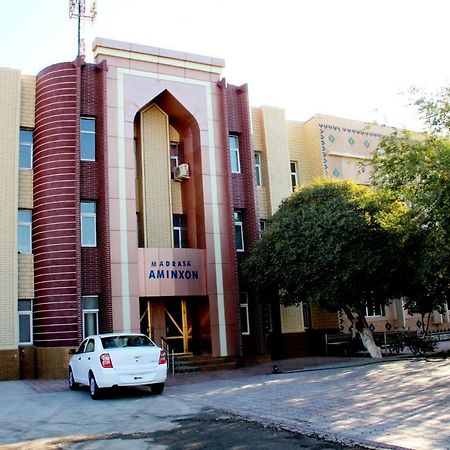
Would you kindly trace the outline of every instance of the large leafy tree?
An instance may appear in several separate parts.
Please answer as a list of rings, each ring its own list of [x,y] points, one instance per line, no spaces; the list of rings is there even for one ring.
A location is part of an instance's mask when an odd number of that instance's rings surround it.
[[[424,95],[417,91],[413,92],[416,97],[414,103],[418,109],[419,115],[428,126],[428,132],[423,134],[411,133],[399,130],[381,141],[372,161],[374,184],[406,201],[410,206],[416,242],[415,250],[408,255],[411,270],[415,272],[407,297],[406,306],[410,313],[420,313],[425,332],[432,310],[442,310],[450,296],[450,117],[450,88],[443,88],[433,96]]]
[[[285,200],[274,215],[261,240],[257,242],[252,253],[243,266],[244,274],[252,289],[259,298],[268,301],[278,299],[283,305],[293,305],[301,302],[314,303],[331,311],[344,310],[372,357],[381,357],[381,350],[375,345],[365,317],[365,307],[368,302],[386,304],[400,293],[404,285],[405,275],[402,254],[405,247],[404,228],[408,226],[408,210],[404,204],[372,189],[349,181],[333,181],[329,179],[321,179],[298,190]]]

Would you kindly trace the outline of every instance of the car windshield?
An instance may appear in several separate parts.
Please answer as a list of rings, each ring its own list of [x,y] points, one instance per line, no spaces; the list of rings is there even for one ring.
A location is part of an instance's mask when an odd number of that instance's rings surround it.
[[[102,344],[104,349],[119,348],[133,347],[152,346],[156,346],[147,336],[131,335],[122,335],[118,336],[101,337]]]

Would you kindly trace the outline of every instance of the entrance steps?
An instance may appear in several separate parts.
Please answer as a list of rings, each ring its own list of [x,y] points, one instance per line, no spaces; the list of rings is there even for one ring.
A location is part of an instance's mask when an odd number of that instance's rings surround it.
[[[182,355],[169,355],[169,372],[174,373],[185,373],[209,371],[233,369],[237,368],[237,361],[235,357],[214,357],[210,355]]]

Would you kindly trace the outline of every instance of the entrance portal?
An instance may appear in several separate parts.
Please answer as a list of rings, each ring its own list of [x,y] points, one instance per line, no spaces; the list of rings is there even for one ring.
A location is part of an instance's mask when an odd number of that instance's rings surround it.
[[[178,354],[199,354],[210,353],[211,349],[210,339],[209,310],[207,299],[206,297],[191,297],[187,298],[171,297],[163,298],[141,298],[140,305],[140,314],[141,332],[146,334],[159,345],[165,340],[171,352]]]

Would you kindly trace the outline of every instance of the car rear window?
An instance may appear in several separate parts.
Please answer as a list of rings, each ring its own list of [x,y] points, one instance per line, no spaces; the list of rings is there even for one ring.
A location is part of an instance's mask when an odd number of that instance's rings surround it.
[[[145,336],[125,335],[119,336],[101,337],[102,344],[104,349],[119,348],[133,347],[152,346],[156,346],[149,338]]]

